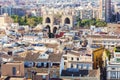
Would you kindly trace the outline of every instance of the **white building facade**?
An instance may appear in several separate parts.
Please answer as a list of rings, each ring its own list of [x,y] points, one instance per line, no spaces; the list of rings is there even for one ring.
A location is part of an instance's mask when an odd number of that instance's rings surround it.
[[[110,61],[107,61],[107,65],[106,68],[107,70],[106,69],[107,75],[107,80],[112,80],[110,79],[115,80],[120,80],[120,51],[119,47],[117,47],[114,52],[114,58],[110,59]]]

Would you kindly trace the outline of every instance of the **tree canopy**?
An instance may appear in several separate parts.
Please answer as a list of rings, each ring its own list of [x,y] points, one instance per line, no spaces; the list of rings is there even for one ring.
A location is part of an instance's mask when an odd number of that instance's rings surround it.
[[[37,24],[42,23],[42,19],[43,21],[42,17],[38,17],[34,16],[33,17],[25,16],[21,16],[23,17],[16,15],[12,15],[11,18],[13,19],[15,23],[19,23],[21,25],[28,25],[32,27],[36,26]]]
[[[98,19],[92,18],[94,19],[82,19],[82,20],[77,18],[77,26],[82,27],[90,27],[91,25],[95,25],[97,27],[103,27],[107,26],[107,23],[104,21]]]

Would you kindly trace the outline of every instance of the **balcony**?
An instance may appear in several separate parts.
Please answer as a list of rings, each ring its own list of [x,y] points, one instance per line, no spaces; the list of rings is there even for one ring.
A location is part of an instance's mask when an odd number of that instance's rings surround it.
[[[43,64],[45,63],[37,63],[36,66],[38,68],[49,68],[50,64],[49,66],[49,63]]]

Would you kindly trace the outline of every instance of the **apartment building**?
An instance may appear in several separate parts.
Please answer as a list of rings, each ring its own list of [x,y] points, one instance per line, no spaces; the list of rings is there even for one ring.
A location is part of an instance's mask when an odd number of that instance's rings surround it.
[[[76,68],[82,70],[82,69],[85,70],[83,69],[88,70],[92,70],[93,68],[92,54],[93,53],[89,53],[86,49],[86,51],[78,51],[80,52],[76,51],[72,51],[68,52],[70,51],[66,52],[63,56],[64,56],[64,62],[65,68]]]
[[[112,48],[116,46],[116,45],[120,45],[120,40],[119,36],[103,35],[88,35],[87,38],[89,44],[95,44],[102,45],[106,48],[111,48],[112,46]]]
[[[63,57],[64,59],[64,70],[62,70],[61,78],[64,79],[73,79],[88,80],[100,80],[100,78],[99,69],[94,69],[93,71],[93,56],[92,51],[89,50],[85,48],[75,48],[77,49],[69,50],[65,50]]]
[[[111,61],[107,60],[106,70],[107,74],[107,80],[119,80],[120,78],[120,47],[118,45],[115,49],[113,56],[110,60]]]

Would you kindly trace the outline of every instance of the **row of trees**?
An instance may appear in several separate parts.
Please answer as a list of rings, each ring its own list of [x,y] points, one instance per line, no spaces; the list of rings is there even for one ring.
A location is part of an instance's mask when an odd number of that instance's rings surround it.
[[[16,15],[12,15],[11,17],[14,21],[15,23],[19,23],[21,25],[28,25],[32,27],[36,26],[37,24],[42,23],[42,17],[37,17],[33,16],[35,17],[25,16],[21,16],[23,17]]]
[[[38,17],[32,16],[34,17],[30,16],[23,16],[21,17],[17,15],[13,15],[12,14],[11,19],[12,17],[15,23],[19,23],[21,25],[28,25],[32,27],[36,26],[37,24],[42,23],[43,18],[42,17]],[[93,19],[95,18],[91,19],[81,19],[77,17],[77,26],[82,27],[91,27],[89,26],[94,25],[98,27],[104,27],[108,24],[106,22],[98,19]]]
[[[77,20],[77,26],[82,27],[90,27],[91,25],[95,25],[97,27],[103,27],[107,26],[107,23],[104,21],[97,19],[92,18],[94,19],[83,19],[83,20],[79,18]]]

